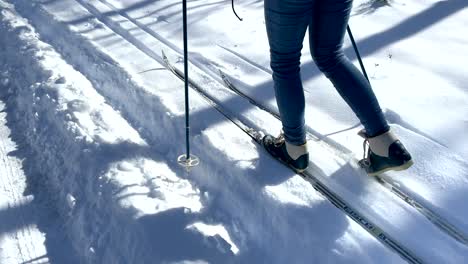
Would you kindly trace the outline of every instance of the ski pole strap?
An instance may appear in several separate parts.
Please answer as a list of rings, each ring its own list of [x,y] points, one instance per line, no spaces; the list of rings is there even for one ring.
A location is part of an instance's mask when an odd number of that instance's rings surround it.
[[[240,16],[236,13],[234,5],[234,0],[231,0],[233,13],[234,13],[237,18],[241,21],[243,21],[243,19],[239,17]]]

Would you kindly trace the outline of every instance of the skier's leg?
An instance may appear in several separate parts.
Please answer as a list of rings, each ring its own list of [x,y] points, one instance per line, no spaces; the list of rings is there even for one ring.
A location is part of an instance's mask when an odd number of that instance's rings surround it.
[[[318,2],[314,9],[313,18],[309,27],[310,37],[311,53],[318,67],[332,82],[340,94],[356,114],[365,128],[365,132],[361,133],[369,147],[361,164],[365,165],[367,172],[371,175],[376,175],[388,170],[404,170],[413,164],[411,156],[396,136],[392,133],[369,83],[362,74],[345,56],[342,49],[343,41],[352,5],[352,0],[327,0]]]
[[[329,78],[340,94],[352,109],[359,119],[365,128],[367,135],[371,137],[387,132],[389,127],[373,91],[370,85],[363,75],[345,56],[342,49],[344,37],[352,5],[352,0],[328,0],[324,1],[318,1],[314,9],[313,18],[309,31],[310,36],[311,53],[315,62],[320,70]]]
[[[283,127],[284,135],[277,138],[268,135],[263,138],[263,143],[268,152],[278,159],[286,163],[297,171],[302,171],[307,168],[309,160],[304,125],[304,114],[305,102],[303,89],[300,74],[300,60],[302,45],[307,27],[311,18],[312,9],[311,2],[314,0],[265,0],[265,17],[271,57],[271,67],[273,71],[273,77],[276,99],[280,114]]]
[[[311,18],[311,0],[294,1],[288,0],[265,0],[265,16],[268,39],[270,47],[271,63],[276,99],[282,121],[284,134],[287,142],[297,145],[305,144],[306,139],[304,125],[304,114],[305,102],[303,88],[300,75],[300,60],[302,45],[306,30]]]

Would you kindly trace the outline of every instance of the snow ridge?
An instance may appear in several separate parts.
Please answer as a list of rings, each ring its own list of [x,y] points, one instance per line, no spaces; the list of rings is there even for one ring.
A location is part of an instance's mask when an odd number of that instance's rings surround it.
[[[116,246],[122,247],[131,256],[141,254],[128,243],[130,237],[138,234],[138,229],[133,232],[113,232],[124,226],[132,227],[132,223],[125,218],[112,216],[130,213],[110,205],[108,199],[113,199],[110,195],[115,187],[96,176],[104,169],[100,164],[106,164],[108,160],[116,159],[114,149],[118,147],[130,151],[146,143],[120,118],[114,110],[104,103],[103,98],[98,95],[87,80],[62,60],[52,47],[40,41],[37,35],[28,23],[19,17],[11,8],[2,10],[4,32],[9,50],[21,53],[21,57],[8,57],[1,71],[14,76],[24,76],[20,79],[12,79],[9,85],[7,108],[16,110],[10,112],[17,124],[16,130],[23,131],[25,143],[30,147],[30,169],[38,179],[34,179],[45,186],[52,203],[57,209],[65,230],[73,240],[74,246],[87,263],[100,263],[105,258],[108,263],[118,263],[122,257],[115,254],[118,250],[106,256],[105,249],[117,241],[121,241]],[[85,217],[96,210],[98,213],[91,224]],[[114,117],[116,122],[110,125],[101,115]],[[68,203],[70,195],[76,199],[76,204]],[[113,134],[106,131],[106,126],[113,130]],[[95,252],[101,252],[102,256],[96,256]]]

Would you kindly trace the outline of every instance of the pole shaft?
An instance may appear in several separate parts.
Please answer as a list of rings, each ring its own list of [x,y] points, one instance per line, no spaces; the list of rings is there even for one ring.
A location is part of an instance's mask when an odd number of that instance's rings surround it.
[[[190,159],[190,142],[189,138],[190,132],[189,103],[189,84],[188,77],[188,51],[187,16],[187,2],[188,1],[184,0],[182,1],[183,5],[183,28],[184,50],[184,65],[185,83],[184,81],[185,87],[185,105],[186,127],[186,156],[187,160]]]

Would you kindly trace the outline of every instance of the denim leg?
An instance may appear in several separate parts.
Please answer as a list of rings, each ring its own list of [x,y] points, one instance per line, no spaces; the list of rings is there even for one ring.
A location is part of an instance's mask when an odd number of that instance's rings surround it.
[[[363,75],[345,56],[342,49],[343,41],[347,26],[352,5],[352,0],[318,0],[314,6],[312,17],[309,30],[310,46],[312,56],[319,69],[329,78],[339,93],[351,108],[360,120],[369,136],[374,136],[388,131],[389,127],[380,107],[376,97],[370,85]]]
[[[305,102],[303,88],[300,73],[300,61],[301,51],[306,30],[311,20],[312,4],[312,0],[265,0],[265,16],[267,32],[270,47],[271,65],[273,73],[274,88],[278,107],[282,122],[285,139],[290,143],[298,145],[305,143],[306,139],[305,133],[304,122]]]

